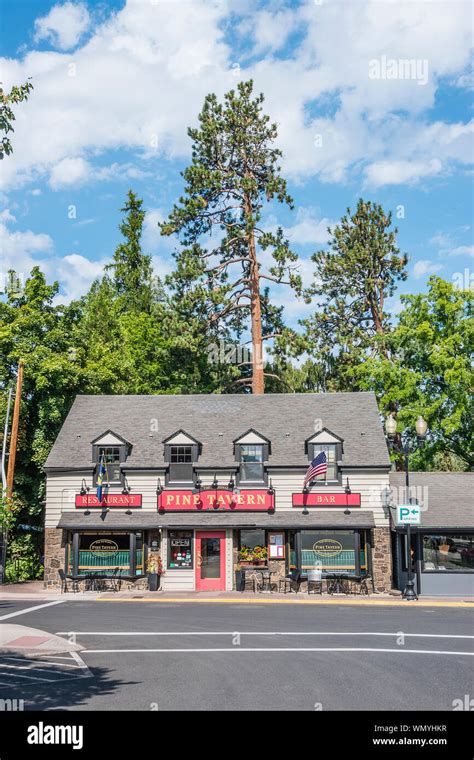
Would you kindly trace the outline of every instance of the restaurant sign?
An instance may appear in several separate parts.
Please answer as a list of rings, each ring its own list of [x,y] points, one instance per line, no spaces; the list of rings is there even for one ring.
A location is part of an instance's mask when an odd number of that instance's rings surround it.
[[[361,499],[360,494],[356,493],[347,494],[343,492],[341,493],[292,493],[292,507],[322,507],[326,508],[335,507],[348,507],[357,508],[361,506]]]
[[[75,499],[75,504],[76,508],[104,507],[115,508],[121,508],[142,507],[142,494],[104,494],[100,502],[95,494],[76,494]]]
[[[343,550],[343,546],[341,542],[335,539],[329,538],[320,539],[313,544],[313,549],[314,553],[320,556],[325,557],[335,557],[339,555]]]
[[[158,508],[159,512],[170,511],[204,511],[208,510],[249,511],[262,511],[274,509],[274,495],[265,490],[242,490],[235,492],[229,490],[209,489],[194,493],[190,490],[166,490],[158,495]]]

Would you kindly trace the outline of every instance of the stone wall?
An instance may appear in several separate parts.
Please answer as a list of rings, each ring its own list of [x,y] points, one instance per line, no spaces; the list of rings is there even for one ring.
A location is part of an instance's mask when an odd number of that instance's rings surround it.
[[[65,532],[61,529],[46,527],[45,532],[44,559],[44,588],[59,589],[61,585],[58,570],[63,568],[66,572],[65,563]]]
[[[392,588],[392,565],[391,542],[391,537],[390,528],[373,528],[372,566],[375,591],[379,593],[389,593]]]

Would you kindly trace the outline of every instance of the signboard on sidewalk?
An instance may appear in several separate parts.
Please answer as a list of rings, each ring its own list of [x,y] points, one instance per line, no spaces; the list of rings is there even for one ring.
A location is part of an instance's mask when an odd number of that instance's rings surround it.
[[[421,508],[419,504],[407,504],[405,505],[397,505],[397,521],[398,525],[421,525]]]

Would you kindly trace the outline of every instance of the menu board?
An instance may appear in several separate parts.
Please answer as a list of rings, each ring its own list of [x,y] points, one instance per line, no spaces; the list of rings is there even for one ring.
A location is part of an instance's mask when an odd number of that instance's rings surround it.
[[[284,533],[269,533],[269,559],[285,559],[285,538]]]

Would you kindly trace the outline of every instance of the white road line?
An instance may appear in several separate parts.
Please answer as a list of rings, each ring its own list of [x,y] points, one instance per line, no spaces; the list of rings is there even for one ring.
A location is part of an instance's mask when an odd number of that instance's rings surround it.
[[[181,649],[89,649],[83,650],[86,654],[109,653],[117,654],[120,653],[153,653],[180,654],[189,653],[193,654],[202,653],[224,653],[237,652],[241,653],[290,652],[347,652],[396,653],[453,655],[454,656],[474,656],[474,652],[463,652],[436,650],[409,650],[402,647],[395,649],[369,648],[309,648],[303,647],[289,648],[252,648],[236,646],[229,648],[205,648],[193,649],[189,648]]]
[[[94,632],[86,631],[88,632],[75,631],[75,636],[170,636],[174,637],[179,636],[233,636],[238,635],[245,636],[374,636],[397,637],[401,636],[408,637],[436,638],[459,639],[474,639],[474,635],[427,634],[423,633],[407,633],[400,631],[391,633],[383,632],[328,632],[324,631],[312,632],[286,632],[282,631],[278,632],[255,632],[234,630],[225,632],[209,631],[210,632],[192,631],[186,632],[182,631],[176,632],[112,632],[102,631]],[[57,632],[56,636],[67,635],[71,632]]]
[[[57,600],[47,603],[31,607],[18,611],[1,616],[0,617],[0,621],[8,619],[19,616],[41,609],[55,605],[62,604],[67,600]]]
[[[37,676],[28,676],[21,674],[15,673],[13,677],[20,678],[31,680],[42,681],[50,683],[55,683],[57,679],[50,679],[44,678]],[[11,674],[4,673],[0,673],[0,675],[4,675],[6,676]],[[0,672],[4,666],[0,665]]]
[[[14,664],[12,665],[4,663],[0,663],[0,669],[9,668],[16,670],[26,670],[32,672],[47,672],[52,673],[49,671],[45,668],[32,666],[34,667],[27,666],[25,665],[21,666]],[[62,672],[57,670],[56,673],[61,675],[68,676],[70,674],[66,671]]]
[[[76,652],[71,652],[71,655],[77,663],[78,667],[84,671],[83,677],[92,677],[92,673],[89,668],[78,653]]]
[[[40,660],[32,659],[27,661],[35,668],[36,664],[47,665],[53,667],[60,667],[73,669],[77,669],[77,664],[59,663]],[[13,657],[7,656],[6,658],[9,662],[12,661],[25,662],[26,658]],[[2,664],[2,660],[0,658],[0,668]]]

